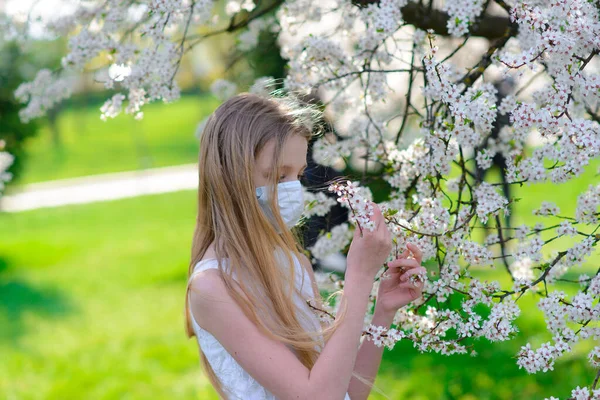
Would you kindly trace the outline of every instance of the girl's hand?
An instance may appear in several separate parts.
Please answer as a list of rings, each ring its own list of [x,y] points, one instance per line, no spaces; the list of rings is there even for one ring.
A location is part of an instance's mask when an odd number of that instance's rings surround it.
[[[362,236],[361,231],[357,226],[348,254],[348,264],[347,271],[355,274],[364,275],[364,277],[372,280],[375,276],[388,257],[392,249],[392,239],[384,218],[378,206],[373,203],[373,214],[370,219],[374,222],[375,230],[371,232],[367,229],[362,229]]]
[[[385,314],[395,314],[398,309],[408,304],[421,296],[424,283],[420,281],[411,282],[410,275],[426,274],[426,269],[421,266],[422,258],[422,252],[415,244],[408,243],[407,248],[398,258],[388,263],[388,269],[381,279],[376,302],[376,308]]]

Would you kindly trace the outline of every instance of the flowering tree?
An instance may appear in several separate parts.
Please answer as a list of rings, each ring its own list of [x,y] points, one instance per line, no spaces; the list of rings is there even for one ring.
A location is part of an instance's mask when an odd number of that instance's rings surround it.
[[[585,168],[597,162],[600,152],[600,5],[588,0],[424,0],[229,1],[222,11],[210,0],[106,0],[85,2],[72,14],[50,21],[47,28],[61,35],[72,34],[61,71],[41,70],[33,82],[22,85],[15,93],[26,104],[20,115],[25,121],[39,116],[70,93],[63,75],[70,71],[84,71],[94,59],[112,67],[103,86],[119,91],[102,106],[102,118],[116,117],[122,110],[141,119],[143,105],[156,99],[168,102],[178,99],[177,74],[183,55],[197,44],[217,34],[237,34],[237,46],[233,51],[243,54],[257,46],[259,33],[266,30],[278,33],[283,57],[289,61],[284,87],[293,92],[318,95],[335,129],[314,142],[313,157],[321,165],[362,162],[362,186],[351,182],[331,186],[342,204],[351,209],[351,219],[323,235],[311,249],[316,260],[347,249],[354,229],[369,229],[369,182],[385,182],[390,191],[381,203],[398,253],[410,242],[419,245],[430,272],[421,298],[397,313],[392,330],[367,325],[366,338],[391,348],[398,339],[411,340],[418,350],[453,354],[471,351],[474,340],[504,341],[516,336],[520,299],[529,294],[539,297],[538,307],[544,315],[552,340],[538,346],[524,342],[516,363],[530,373],[552,370],[556,359],[570,352],[578,342],[600,340],[600,268],[588,263],[600,238],[600,183],[592,182],[584,192],[571,194],[578,205],[573,215],[565,215],[549,200],[540,198],[536,224],[511,227],[508,215],[517,199],[509,188],[516,185],[533,195],[538,184],[550,182],[557,186],[581,178]],[[600,346],[591,347],[587,359],[597,372],[596,379],[572,389],[572,399],[600,399]],[[325,215],[334,202],[322,193],[310,195],[308,214]],[[238,91],[234,83],[221,80],[214,82],[212,90],[223,99]],[[485,272],[495,268],[505,272],[507,280],[488,281]],[[249,90],[258,93],[268,92],[268,78],[260,78]],[[499,166],[501,182],[487,171]]]
[[[19,168],[19,158],[22,153],[23,142],[37,131],[36,124],[23,125],[18,116],[20,105],[14,98],[14,90],[24,79],[22,71],[25,64],[18,47],[14,42],[17,30],[17,26],[4,14],[0,11],[0,52],[1,56],[0,61],[0,198],[3,194],[7,183],[13,180],[14,176],[18,176]]]

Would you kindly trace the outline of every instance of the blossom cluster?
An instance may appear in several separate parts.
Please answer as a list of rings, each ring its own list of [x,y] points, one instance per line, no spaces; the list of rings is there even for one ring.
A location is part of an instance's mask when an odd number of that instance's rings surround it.
[[[349,228],[349,224],[344,223],[337,225],[333,228],[325,235],[320,236],[314,245],[310,249],[312,256],[317,259],[323,259],[332,254],[343,251],[351,242],[353,235],[352,231]]]
[[[304,198],[306,206],[304,214],[306,217],[317,216],[326,216],[334,205],[337,204],[336,200],[326,195],[322,192],[318,192],[314,193],[306,190],[304,190]]]
[[[370,324],[364,332],[366,336],[366,340],[372,341],[376,346],[380,347],[384,346],[391,350],[397,342],[403,338],[403,332],[396,329],[387,329],[381,326],[377,326]]]
[[[194,27],[204,26],[213,24],[213,2],[209,0],[154,0],[138,3],[130,3],[117,0],[109,0],[99,3],[82,5],[71,14],[63,15],[48,21],[46,27],[50,33],[62,36],[73,33],[69,40],[69,53],[62,58],[62,70],[51,73],[42,69],[33,82],[22,84],[17,91],[17,95],[27,106],[21,111],[21,118],[25,121],[41,116],[59,101],[69,96],[74,86],[67,76],[83,71],[93,62],[106,62],[106,69],[96,72],[96,80],[103,81],[106,89],[120,89],[119,97],[114,96],[104,104],[102,115],[106,118],[113,118],[122,111],[123,101],[127,100],[126,113],[143,118],[141,108],[147,103],[158,100],[170,102],[179,98],[180,90],[175,79],[186,47],[180,38],[189,36]],[[127,75],[111,76],[107,70],[113,65],[127,67]]]
[[[23,122],[27,122],[34,118],[42,116],[60,101],[70,96],[72,92],[68,79],[64,78],[55,78],[53,72],[47,69],[41,69],[37,74],[33,81],[21,84],[15,92],[15,97],[23,103],[28,105],[19,111],[19,115]]]
[[[530,373],[541,371],[545,372],[554,368],[555,360],[559,357],[571,351],[574,345],[582,339],[591,338],[595,340],[600,339],[600,330],[596,327],[588,327],[589,322],[596,321],[600,318],[600,304],[598,300],[598,290],[596,286],[590,293],[578,292],[569,302],[565,293],[561,291],[552,292],[549,296],[539,301],[539,308],[545,313],[548,329],[553,334],[553,340],[542,344],[536,351],[528,344],[522,347],[518,355],[518,365]],[[591,365],[597,368],[600,364],[598,362],[598,347],[594,347],[588,354],[588,359]],[[581,324],[580,332],[576,332],[569,326],[568,322]],[[600,278],[594,277],[595,281],[600,282]]]
[[[350,209],[351,213],[350,220],[356,223],[359,228],[373,231],[376,227],[372,218],[374,208],[372,202],[367,200],[356,183],[348,181],[344,184],[340,183],[335,183],[329,186],[328,190],[337,194],[339,203],[344,206]]]
[[[446,1],[443,9],[449,14],[450,18],[448,19],[447,26],[450,33],[455,36],[463,36],[469,32],[469,27],[482,12],[485,4],[485,0],[462,0],[458,1]]]

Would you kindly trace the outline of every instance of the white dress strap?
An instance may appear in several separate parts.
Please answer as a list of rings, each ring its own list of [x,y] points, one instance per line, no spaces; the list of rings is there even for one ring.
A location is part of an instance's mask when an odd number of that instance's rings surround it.
[[[209,259],[201,260],[196,263],[193,270],[189,277],[187,287],[187,291],[188,301],[191,301],[191,289],[190,285],[194,278],[201,272],[205,271],[209,269],[219,269],[219,264],[216,258],[211,258]],[[195,327],[196,328],[200,328],[191,312],[191,307],[188,311]]]
[[[199,273],[209,269],[217,269],[219,268],[219,264],[217,260],[218,259],[212,258],[211,259],[207,259],[197,262],[188,280],[188,285],[189,285],[195,276],[199,274]]]

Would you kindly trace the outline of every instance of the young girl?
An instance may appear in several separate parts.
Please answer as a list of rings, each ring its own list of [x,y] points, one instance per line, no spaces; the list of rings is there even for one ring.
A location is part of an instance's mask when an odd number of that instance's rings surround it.
[[[302,252],[290,229],[298,222],[304,206],[300,178],[306,166],[307,145],[311,134],[302,110],[276,99],[269,99],[243,93],[223,103],[208,120],[201,138],[199,164],[198,215],[193,242],[186,303],[187,335],[197,337],[203,366],[212,384],[223,398],[250,400],[279,399],[367,399],[382,358],[382,349],[367,341],[360,342],[369,296],[377,273],[390,254],[392,241],[383,216],[376,206],[372,219],[376,227],[374,231],[356,229],[348,255],[344,289],[336,321],[331,326],[322,326],[306,300],[319,296],[310,262]],[[397,310],[421,295],[422,286],[413,286],[408,277],[422,272],[421,253],[416,246],[411,245],[398,259],[389,263],[388,277],[380,285],[372,324],[389,327]]]

